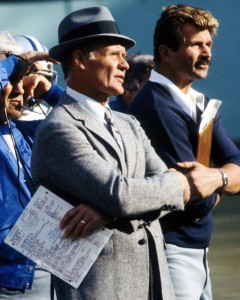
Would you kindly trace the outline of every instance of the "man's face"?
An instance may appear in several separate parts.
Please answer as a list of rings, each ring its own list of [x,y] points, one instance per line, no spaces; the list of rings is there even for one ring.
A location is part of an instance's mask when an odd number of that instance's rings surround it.
[[[17,119],[20,117],[21,117],[21,113],[23,102],[23,93],[24,95],[23,82],[22,77],[16,76],[11,78],[10,77],[10,81],[9,85],[11,85],[12,89],[8,97],[5,97],[5,105],[7,113],[10,118]],[[5,58],[5,55],[1,55],[0,57],[0,61],[1,60]]]
[[[188,84],[197,79],[203,79],[207,76],[211,58],[212,38],[208,30],[199,31],[194,25],[190,24],[183,24],[183,30],[184,38],[181,42],[178,51],[172,52],[171,61],[171,67],[176,78],[176,84],[179,86],[183,85]]]
[[[12,91],[9,95],[8,100],[7,113],[10,118],[16,119],[20,118],[22,113],[23,97],[24,93],[23,84],[23,78],[18,76],[14,76],[16,77],[10,79],[10,82],[12,86]]]
[[[3,92],[0,93],[0,125],[6,122],[6,120],[5,109],[7,112],[8,106],[8,97],[12,90],[12,85],[9,83],[4,87]]]
[[[100,101],[105,98],[110,96],[122,94],[124,90],[122,86],[124,79],[126,70],[129,68],[128,64],[125,59],[126,55],[126,52],[124,47],[120,45],[114,45],[101,48],[92,52],[92,57],[85,62],[86,72],[86,81],[90,83],[89,87],[89,91],[88,95],[97,100]]]

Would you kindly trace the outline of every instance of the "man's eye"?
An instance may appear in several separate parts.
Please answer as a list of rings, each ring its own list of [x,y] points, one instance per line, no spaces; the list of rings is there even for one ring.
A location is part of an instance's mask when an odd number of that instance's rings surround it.
[[[197,43],[197,42],[192,45],[195,46],[201,47],[202,44],[201,43]]]

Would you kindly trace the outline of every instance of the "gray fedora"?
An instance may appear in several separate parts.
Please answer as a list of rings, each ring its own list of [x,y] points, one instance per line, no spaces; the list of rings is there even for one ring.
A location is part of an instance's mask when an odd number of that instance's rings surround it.
[[[56,60],[61,61],[65,52],[70,49],[77,45],[80,45],[87,42],[91,40],[98,39],[101,37],[108,38],[112,39],[122,45],[128,49],[135,45],[135,41],[123,35],[121,35],[116,23],[107,7],[98,6],[100,7],[91,7],[83,9],[78,10],[69,14],[61,21],[59,25],[58,32],[59,44],[53,47],[49,50],[49,54]]]

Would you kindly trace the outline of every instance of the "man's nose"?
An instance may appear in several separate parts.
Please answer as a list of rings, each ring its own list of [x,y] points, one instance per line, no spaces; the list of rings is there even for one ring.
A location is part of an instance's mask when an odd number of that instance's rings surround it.
[[[211,52],[211,47],[210,47],[206,45],[204,46],[203,46],[202,50],[202,54],[203,54],[209,57],[210,59],[212,55]]]
[[[129,65],[127,61],[124,57],[122,57],[120,62],[121,68],[126,69],[124,70],[128,70],[129,69]]]

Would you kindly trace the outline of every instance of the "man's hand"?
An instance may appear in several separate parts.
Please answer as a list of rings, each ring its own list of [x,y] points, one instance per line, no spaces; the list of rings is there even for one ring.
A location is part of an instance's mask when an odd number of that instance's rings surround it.
[[[39,100],[40,96],[49,91],[51,87],[51,83],[50,82],[45,76],[37,74],[30,74],[28,75],[23,77],[24,95],[24,103],[26,103],[27,99],[32,96]]]
[[[188,171],[186,175],[187,178],[190,186],[191,192],[191,201],[194,200],[202,199],[207,197],[214,193],[216,190],[222,187],[222,178],[221,174],[217,169],[213,168],[208,168],[201,164],[197,162],[184,162],[180,163],[177,163],[177,166],[186,170],[187,169]]]
[[[72,242],[79,237],[85,237],[89,235],[93,230],[101,228],[104,225],[108,224],[112,219],[108,218],[94,209],[87,205],[82,203],[67,212],[62,219],[60,223],[60,228],[63,229],[65,228],[64,237],[65,238],[71,237]]]
[[[18,55],[24,59],[22,60],[20,59],[21,64],[22,68],[21,74],[22,76],[26,74],[27,72],[31,71],[31,66],[33,66],[37,68],[34,64],[35,62],[40,61],[49,61],[55,64],[59,64],[59,62],[52,58],[47,52],[33,51],[28,51],[28,52]]]

